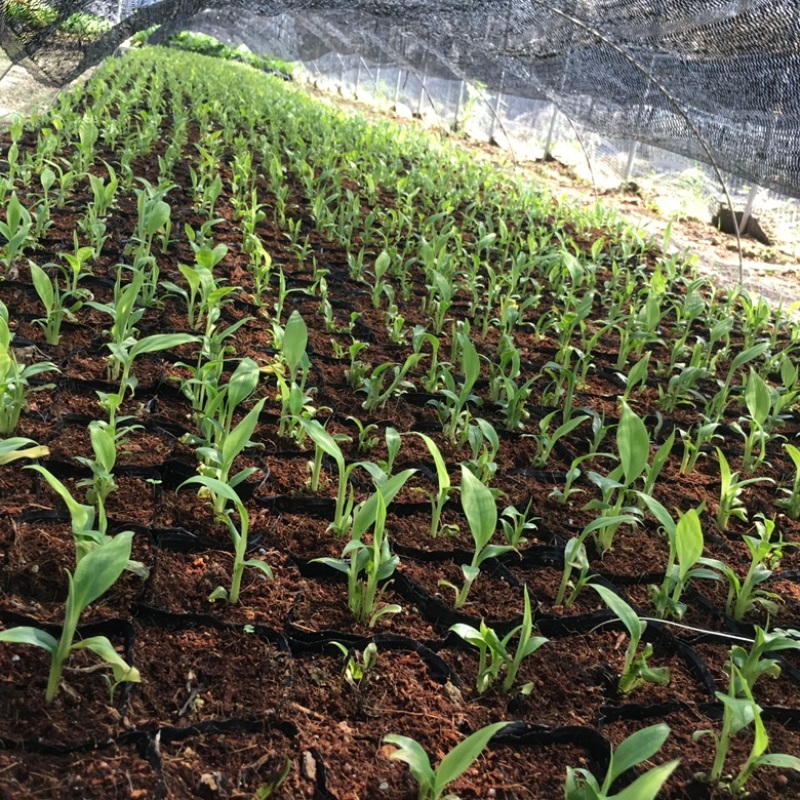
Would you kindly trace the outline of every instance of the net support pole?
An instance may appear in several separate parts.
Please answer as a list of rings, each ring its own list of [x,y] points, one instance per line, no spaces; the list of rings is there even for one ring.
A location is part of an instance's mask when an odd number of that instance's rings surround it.
[[[741,221],[739,224],[739,235],[742,235],[746,231],[749,220],[752,215],[753,207],[760,188],[757,184],[753,184],[751,187],[742,216]]]
[[[505,81],[506,72],[505,67],[501,71],[500,78],[500,82],[493,110],[489,134],[489,141],[494,142],[496,128],[499,121],[499,114],[502,102],[502,97]],[[509,0],[507,7],[505,23],[505,30],[503,40],[503,52],[504,56],[508,52],[512,22],[514,5],[514,0]]]
[[[544,147],[543,160],[547,161],[551,156],[551,151],[552,139],[554,134],[556,121],[558,113],[558,109],[554,104],[553,108],[553,112],[550,123]]]
[[[394,92],[393,105],[395,109],[397,108],[401,83],[402,73],[402,68],[398,67],[397,75]]]
[[[489,141],[493,141],[498,117],[502,101],[502,94],[505,74],[505,70],[501,74],[500,86],[496,98],[493,110],[489,135]]]
[[[416,113],[418,117],[422,117],[422,107],[425,94],[426,90],[427,72],[427,63],[423,69],[423,73],[420,79],[420,90],[417,107],[417,111]]]
[[[465,86],[465,81],[462,79],[460,83],[458,93],[454,118],[453,129],[458,130],[459,126],[461,110],[463,102],[463,98]]]
[[[361,75],[362,70],[363,58],[359,55],[355,80],[354,93],[354,98],[358,99],[358,94]]]
[[[639,145],[639,141],[633,141],[630,146],[624,179],[626,182],[630,181],[632,177]]]

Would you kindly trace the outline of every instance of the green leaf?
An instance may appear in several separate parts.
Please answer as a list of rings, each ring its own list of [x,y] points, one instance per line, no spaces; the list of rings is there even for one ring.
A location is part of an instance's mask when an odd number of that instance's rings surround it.
[[[42,474],[48,483],[59,495],[67,506],[71,517],[73,533],[80,533],[88,530],[94,523],[94,509],[90,506],[82,504],[76,501],[64,484],[45,468],[38,465],[30,465],[24,468],[34,470]]]
[[[745,393],[745,401],[750,415],[761,428],[762,428],[768,417],[771,405],[771,400],[769,387],[756,371],[751,366]]]
[[[606,517],[601,515],[585,526],[581,533],[580,538],[582,540],[595,531],[609,527],[624,524],[634,524],[638,522],[638,519],[632,515],[618,515]]]
[[[625,739],[612,754],[611,762],[606,780],[607,788],[621,775],[634,766],[648,759],[656,753],[663,745],[670,733],[670,729],[667,724],[661,723],[637,731]]]
[[[139,670],[129,665],[116,651],[112,644],[106,637],[98,636],[83,640],[73,644],[70,650],[88,649],[96,654],[113,668],[115,682],[141,682]]]
[[[731,731],[734,735],[751,724],[755,718],[756,712],[759,708],[752,700],[745,698],[736,698],[721,692],[715,692],[716,698],[726,706],[726,713],[730,713],[731,725]]]
[[[471,584],[480,576],[480,568],[477,566],[462,564],[461,569],[466,581]],[[441,585],[453,586],[445,581],[440,581]]]
[[[704,541],[702,527],[699,516],[695,509],[691,509],[681,516],[676,527],[675,543],[679,566],[680,581],[682,584],[687,574],[702,555],[704,546]]]
[[[312,419],[306,419],[302,417],[297,417],[297,420],[305,430],[317,447],[321,449],[335,461],[340,474],[344,471],[345,462],[343,454],[340,447],[333,437],[329,434],[318,420]]]
[[[41,172],[40,179],[41,185],[45,192],[49,192],[56,180],[56,176],[53,170],[48,167]]]
[[[480,563],[491,558],[495,558],[506,553],[514,551],[515,548],[509,545],[494,545],[490,544],[482,549],[478,558],[477,563]]]
[[[321,563],[340,572],[347,574],[350,570],[350,566],[347,562],[329,557],[321,557],[311,560],[315,563]]]
[[[58,641],[51,635],[45,631],[37,628],[26,626],[20,626],[3,631],[0,631],[0,642],[26,644],[42,648],[51,653],[55,652],[58,647]]]
[[[211,593],[208,597],[209,602],[215,602],[220,600],[227,602],[229,596],[228,592],[226,588],[222,586],[217,586]]]
[[[617,430],[617,443],[626,486],[631,486],[646,468],[649,456],[650,439],[644,422],[630,408],[623,400],[623,411]]]
[[[784,357],[781,364],[781,381],[784,387],[791,387],[798,382],[798,369],[792,362],[790,358]]]
[[[657,451],[652,460],[650,468],[648,470],[648,476],[647,489],[651,490],[656,480],[672,451],[676,436],[676,432],[674,428],[670,435]]]
[[[787,453],[790,457],[794,464],[796,471],[800,471],[800,451],[796,446],[786,443],[788,444],[784,444],[784,448]]]
[[[219,495],[233,502],[238,508],[242,503],[241,498],[229,484],[208,475],[195,475],[183,482],[178,488],[180,489],[189,484],[199,484],[206,487],[212,491],[215,495]]]
[[[761,709],[755,705],[754,712],[754,740],[751,752],[751,757],[759,757],[765,753],[769,744],[769,738],[760,713]]]
[[[444,791],[445,787],[454,781],[470,767],[483,751],[491,738],[499,731],[508,725],[508,722],[498,722],[484,727],[473,733],[449,752],[442,760],[435,773],[434,784],[434,798],[438,797]]]
[[[428,793],[432,792],[435,784],[435,775],[430,763],[429,757],[419,743],[412,738],[396,734],[385,735],[382,741],[399,748],[388,757],[406,763],[418,785]],[[421,796],[426,796],[420,791]]]
[[[479,377],[480,371],[480,360],[476,349],[471,340],[463,334],[459,334],[459,340],[461,345],[462,355],[462,365],[464,369],[465,376],[465,380],[461,391],[462,395],[469,393]]]
[[[577,426],[590,419],[587,415],[581,415],[573,418],[560,426],[553,434],[550,441],[554,443],[575,429]]]
[[[756,762],[758,766],[767,766],[792,769],[800,772],[800,758],[787,754],[766,754],[759,757]]]
[[[398,431],[393,427],[390,426],[386,428],[385,435],[385,440],[390,462],[393,463],[400,450],[401,444],[401,437]]]
[[[117,580],[125,568],[131,553],[133,532],[127,531],[117,535],[88,552],[77,565],[72,579],[73,587],[73,608],[77,615],[109,589]]]
[[[39,458],[47,456],[50,452],[48,447],[37,445],[33,440],[23,437],[11,437],[4,440],[0,440],[0,466],[22,458]],[[33,445],[30,447],[25,447],[25,445]]]
[[[228,465],[232,464],[234,459],[247,445],[258,423],[258,419],[261,412],[266,401],[266,398],[262,398],[230,433],[225,439],[222,446],[222,455],[223,463]]]
[[[591,583],[588,585],[598,593],[609,608],[620,620],[628,631],[632,639],[640,637],[646,623],[641,622],[633,608],[622,598],[606,586],[598,584]]]
[[[413,431],[414,434],[422,438],[426,445],[434,461],[436,470],[440,493],[450,488],[451,484],[445,461],[437,445],[430,437],[423,433]]]
[[[594,776],[587,769],[567,767],[567,772],[565,784],[565,800],[598,800],[600,797],[600,788]]]
[[[646,682],[665,686],[669,684],[671,675],[669,667],[651,667],[639,666],[639,675]]]
[[[469,471],[467,467],[462,464],[461,469],[462,478],[461,483],[461,503],[468,521],[473,538],[479,551],[484,548],[494,533],[497,523],[497,508],[491,490]]]
[[[174,334],[156,334],[148,336],[136,342],[131,348],[129,352],[129,358],[132,362],[138,355],[165,350],[189,343],[200,341],[199,337],[188,334],[178,333]]]
[[[32,281],[36,291],[44,306],[47,313],[53,308],[54,302],[54,288],[51,280],[44,270],[32,261],[29,263]]]
[[[109,431],[105,424],[98,421],[94,421],[89,425],[90,439],[95,457],[99,466],[107,472],[111,472],[115,464],[117,456],[116,446],[113,435]]]
[[[258,559],[248,559],[243,562],[243,566],[257,569],[267,576],[271,580],[273,580],[274,576],[272,571],[268,564]]]
[[[450,627],[450,630],[465,641],[477,647],[482,647],[486,644],[483,636],[479,630],[477,630],[473,627],[463,623],[457,623]]]
[[[376,521],[380,502],[387,506],[399,492],[411,475],[415,473],[416,469],[406,469],[383,482],[369,498],[359,505],[353,524],[351,535],[353,539],[360,539],[364,532],[374,525]]]
[[[550,640],[545,637],[535,636],[528,639],[524,647],[518,651],[520,661],[533,653]]]
[[[374,269],[376,278],[381,279],[387,271],[390,265],[390,257],[387,251],[384,249],[376,259]]]
[[[676,759],[656,767],[641,775],[631,784],[608,800],[655,800],[661,788],[681,761]]]
[[[231,409],[235,408],[252,394],[257,387],[259,379],[260,371],[258,364],[252,358],[246,357],[240,361],[230,379],[228,383],[228,404]]]
[[[145,218],[144,223],[144,230],[147,235],[153,237],[169,221],[171,213],[171,208],[165,201],[159,200],[151,205]]]
[[[370,618],[368,624],[370,628],[374,627],[375,622],[381,617],[385,615],[400,613],[402,611],[402,607],[398,604],[389,604],[379,607]]]
[[[670,539],[674,538],[677,528],[676,524],[669,512],[660,502],[651,496],[637,491],[638,498],[642,500],[657,520],[664,528]]]
[[[296,373],[306,352],[308,337],[307,327],[302,317],[298,311],[294,310],[291,314],[285,327],[282,345],[282,352],[292,375]]]
[[[649,350],[630,370],[628,375],[625,380],[627,389],[628,388],[632,387],[646,380],[651,353]]]
[[[770,346],[770,342],[762,342],[736,355],[732,361],[730,370],[731,374],[745,364],[759,357],[765,353]]]

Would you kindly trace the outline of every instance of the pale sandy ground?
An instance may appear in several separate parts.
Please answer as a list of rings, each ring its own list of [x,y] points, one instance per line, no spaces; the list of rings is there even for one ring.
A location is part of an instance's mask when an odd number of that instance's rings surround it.
[[[17,66],[13,66],[9,69],[9,61],[0,50],[0,75],[4,75],[0,81],[0,125],[6,125],[9,117],[16,112],[30,114],[46,104],[56,95],[58,90],[52,87],[45,86],[32,79],[25,70]]]

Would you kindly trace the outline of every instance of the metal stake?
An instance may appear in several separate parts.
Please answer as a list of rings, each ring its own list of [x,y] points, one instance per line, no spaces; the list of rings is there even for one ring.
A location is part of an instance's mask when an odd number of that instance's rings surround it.
[[[457,101],[454,118],[453,129],[458,131],[459,123],[459,117],[463,101],[463,96],[466,83],[462,78],[460,83]]]
[[[639,141],[632,141],[629,153],[628,160],[625,172],[625,182],[629,182],[632,176],[635,164],[635,161],[639,146]]]
[[[554,104],[553,108],[553,112],[544,148],[543,160],[548,160],[551,156],[551,145],[558,113],[558,109]]]
[[[495,128],[501,105],[503,85],[504,85],[505,70],[503,70],[501,74],[500,87],[497,95],[493,112],[489,134],[489,139],[491,142],[494,138]]]
[[[417,112],[417,116],[421,118],[422,105],[425,93],[425,86],[427,78],[427,63],[424,69],[423,74],[420,80],[420,92],[418,101]]]
[[[393,101],[393,105],[396,110],[398,104],[400,87],[401,83],[402,73],[402,68],[398,67],[397,77],[395,87],[394,97]]]
[[[358,99],[358,92],[362,68],[363,58],[359,56],[355,81],[354,92],[354,98]]]
[[[755,200],[760,189],[759,185],[753,184],[751,187],[746,203],[739,226],[739,236],[743,235],[746,230],[749,220],[751,216]]]

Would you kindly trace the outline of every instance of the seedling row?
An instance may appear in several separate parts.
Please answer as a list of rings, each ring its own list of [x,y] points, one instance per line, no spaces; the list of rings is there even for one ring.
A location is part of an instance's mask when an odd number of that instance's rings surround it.
[[[176,797],[205,792],[318,797],[519,797],[616,798],[770,796],[798,780],[797,552],[800,482],[797,325],[788,314],[743,291],[718,292],[692,265],[598,205],[586,211],[554,199],[424,133],[344,116],[245,66],[150,48],[104,63],[86,85],[68,92],[38,118],[15,119],[2,144],[6,170],[0,178],[0,431],[1,491],[8,523],[0,553],[0,658],[8,723],[0,731],[0,784],[32,797],[94,740],[123,754],[136,796]],[[115,778],[99,756],[82,791],[106,797]],[[260,736],[268,753],[247,763],[231,753],[257,751]],[[243,739],[226,756],[225,736]]]

